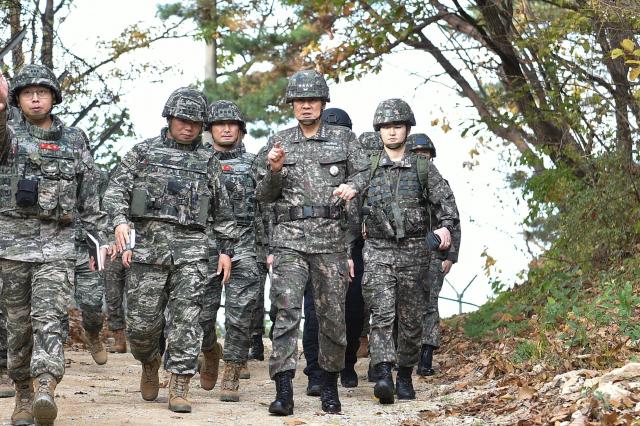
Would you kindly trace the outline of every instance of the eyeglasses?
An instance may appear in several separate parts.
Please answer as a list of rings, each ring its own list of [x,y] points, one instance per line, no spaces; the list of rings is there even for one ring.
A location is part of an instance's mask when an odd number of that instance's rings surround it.
[[[38,98],[51,98],[52,94],[51,90],[47,88],[26,88],[19,92],[21,93],[18,95],[26,99],[34,98],[32,97],[36,94]]]

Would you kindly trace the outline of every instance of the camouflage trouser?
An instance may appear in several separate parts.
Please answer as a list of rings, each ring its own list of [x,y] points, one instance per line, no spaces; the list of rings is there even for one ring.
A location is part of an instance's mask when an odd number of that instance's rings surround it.
[[[438,302],[439,294],[443,285],[445,275],[442,271],[442,264],[443,260],[439,259],[432,254],[429,265],[427,280],[424,284],[424,289],[427,300],[423,320],[422,345],[430,345],[436,348],[440,346],[440,322]]]
[[[82,313],[83,323],[83,328],[89,332],[98,332],[102,329],[103,323],[102,307],[105,287],[103,279],[98,272],[90,272],[88,259],[86,262],[76,263],[75,272],[75,300]]]
[[[202,351],[209,351],[213,349],[217,340],[217,314],[221,304],[221,298],[223,286],[221,282],[221,277],[215,275],[218,263],[218,257],[209,258],[208,269],[208,277],[203,291],[202,310],[199,318],[199,322],[203,331],[203,337],[201,347]]]
[[[3,289],[1,297],[6,316],[8,341],[8,368],[10,377],[15,381],[21,381],[46,373],[52,374],[59,382],[64,374],[63,335],[62,322],[68,314],[67,309],[71,296],[75,262],[63,260],[47,263],[30,263],[1,259],[0,264],[0,278],[3,282]]]
[[[328,372],[338,372],[344,368],[344,360],[346,345],[345,310],[345,300],[348,283],[348,266],[346,253],[310,254],[284,248],[277,248],[274,253],[273,272],[271,287],[271,298],[277,310],[273,335],[273,349],[269,362],[269,372],[272,379],[276,373],[296,369],[298,341],[298,332],[300,323],[304,290],[309,278],[313,289],[316,312],[319,325],[319,366]]]
[[[1,308],[0,311],[0,370],[7,369],[7,330],[6,319]],[[0,284],[0,294],[2,294],[2,287]],[[0,306],[2,302],[0,299]]]
[[[165,370],[179,374],[195,374],[198,354],[202,337],[202,330],[198,322],[201,310],[202,293],[206,279],[206,261],[196,261],[190,263],[174,266],[133,263],[127,276],[127,312],[126,319],[128,339],[133,357],[143,363],[148,363],[159,354],[158,342],[164,327],[164,313],[166,307],[168,319],[165,331],[167,338],[167,353],[165,359]]]
[[[126,270],[122,264],[121,256],[118,256],[115,261],[107,260],[104,272],[104,276],[106,291],[106,296],[108,315],[108,326],[111,331],[120,330],[125,328],[125,316],[123,303],[124,297],[126,277]]]
[[[365,270],[363,280],[363,297],[372,310],[371,325],[371,331],[369,339],[371,362],[375,365],[382,362],[397,362],[400,366],[407,367],[416,365],[419,359],[422,331],[422,318],[426,301],[423,287],[428,273],[428,264],[403,266],[399,267],[389,263],[395,256],[391,250],[378,250],[365,246],[364,253]],[[396,315],[398,323],[397,351],[394,345],[393,330]]]
[[[265,313],[264,304],[264,294],[266,278],[268,274],[268,270],[266,262],[259,262],[257,263],[259,274],[259,289],[256,300],[255,308],[253,312],[252,323],[251,330],[252,328],[252,336],[262,336],[264,333],[264,317]]]
[[[223,359],[227,361],[241,363],[246,362],[250,345],[252,318],[259,289],[259,272],[255,257],[237,259],[232,262],[232,270],[229,282],[224,285],[225,297],[225,341]],[[215,270],[211,262],[212,267],[205,293],[203,315],[200,320],[205,338],[203,340],[203,350],[210,350],[215,342],[215,320],[220,303],[219,293],[222,287],[220,283],[221,277],[214,277]],[[213,303],[209,302],[213,298]]]

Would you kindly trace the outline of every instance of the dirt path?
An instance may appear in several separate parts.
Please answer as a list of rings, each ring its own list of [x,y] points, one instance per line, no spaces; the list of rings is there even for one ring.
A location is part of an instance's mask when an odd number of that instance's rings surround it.
[[[66,350],[67,368],[65,376],[56,391],[59,412],[57,425],[105,425],[124,424],[137,425],[160,424],[170,425],[175,424],[193,425],[210,424],[258,425],[344,424],[361,425],[420,424],[426,421],[418,417],[419,412],[439,411],[442,403],[434,400],[434,382],[414,379],[418,400],[398,403],[390,406],[382,406],[373,397],[373,384],[366,381],[366,371],[368,359],[360,360],[356,366],[361,384],[355,389],[339,388],[343,410],[343,415],[326,415],[321,411],[319,398],[305,396],[306,378],[302,372],[304,358],[300,361],[294,383],[295,406],[294,415],[285,418],[270,416],[267,409],[275,394],[275,388],[267,373],[267,361],[250,363],[251,379],[241,381],[241,401],[237,403],[220,403],[218,385],[211,393],[200,389],[198,374],[192,379],[191,400],[194,411],[190,414],[176,414],[167,409],[167,389],[161,389],[159,399],[154,402],[146,402],[141,399],[139,389],[140,366],[130,354],[109,354],[109,362],[104,366],[96,366],[86,351]],[[9,424],[14,401],[10,399],[0,399],[0,425]],[[163,372],[161,379],[166,387],[169,375]],[[456,422],[437,422],[441,424],[461,424],[458,417]]]

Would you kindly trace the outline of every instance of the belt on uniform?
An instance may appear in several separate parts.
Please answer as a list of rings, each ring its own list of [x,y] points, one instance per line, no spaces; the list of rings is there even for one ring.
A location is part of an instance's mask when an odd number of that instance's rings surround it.
[[[318,218],[339,219],[341,216],[342,208],[338,206],[274,206],[274,211],[276,223],[287,222],[312,218]]]

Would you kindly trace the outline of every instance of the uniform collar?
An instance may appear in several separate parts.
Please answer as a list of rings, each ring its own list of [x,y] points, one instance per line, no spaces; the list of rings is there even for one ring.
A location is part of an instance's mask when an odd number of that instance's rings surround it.
[[[168,127],[161,128],[161,138],[162,142],[165,147],[173,148],[178,150],[187,151],[196,151],[201,145],[201,138],[200,134],[191,144],[182,144],[168,137]]]
[[[294,136],[293,143],[298,143],[306,141],[316,141],[323,142],[328,141],[328,134],[327,136],[328,131],[327,126],[321,121],[318,129],[315,135],[309,138],[305,137],[299,124],[296,128],[296,132]]]
[[[51,114],[52,122],[50,129],[44,129],[32,124],[24,117],[23,118],[25,124],[27,128],[30,135],[42,140],[53,141],[61,139],[63,125],[60,119],[56,116]]]
[[[381,157],[379,163],[379,165],[383,167],[408,168],[412,167],[409,151],[405,150],[403,157],[400,161],[395,162],[391,160],[388,156],[387,152],[383,148]]]

